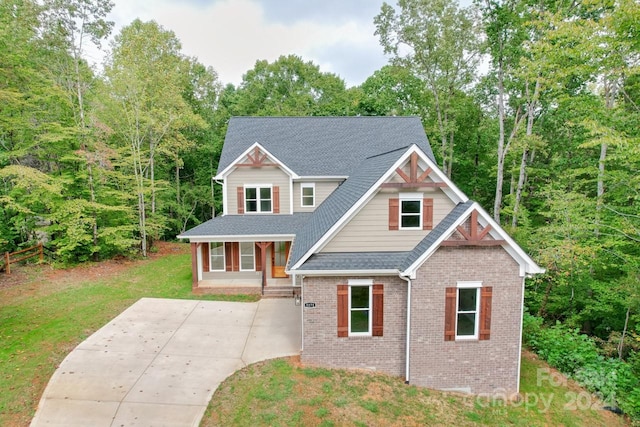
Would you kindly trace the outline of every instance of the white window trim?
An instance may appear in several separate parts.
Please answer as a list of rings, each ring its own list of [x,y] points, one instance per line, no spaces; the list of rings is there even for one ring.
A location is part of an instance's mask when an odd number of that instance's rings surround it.
[[[301,183],[300,192],[300,199],[301,207],[306,208],[314,208],[316,204],[315,203],[316,198],[315,183]],[[312,204],[310,205],[305,205],[304,202],[304,189],[307,188],[313,188]]]
[[[209,242],[209,271],[212,272],[222,272],[226,271],[226,250],[224,242]],[[214,269],[213,266],[212,257],[213,259],[213,254],[211,244],[214,243],[221,243],[222,251],[222,258],[223,262],[222,265],[222,269]]]
[[[273,184],[244,184],[244,210],[245,214],[250,214],[273,213],[274,203]],[[262,211],[261,206],[260,189],[264,188],[269,188],[271,195],[270,199],[271,201],[271,210],[267,211]],[[256,211],[248,211],[247,206],[247,201],[246,192],[248,188],[256,188]]]
[[[239,271],[255,271],[255,264],[256,266],[255,257],[255,242],[239,242],[238,244],[239,266]],[[250,269],[245,269],[241,266],[243,265],[242,260],[243,260],[242,247],[243,244],[251,244],[252,251],[253,267]],[[248,257],[248,255],[244,255],[244,257]]]
[[[373,306],[372,307],[373,299],[372,297],[373,293],[373,279],[351,279],[347,281],[349,286],[348,299],[348,337],[372,337],[372,332]],[[351,332],[351,315],[352,309],[351,305],[352,297],[351,290],[353,286],[358,287],[369,287],[369,301],[367,310],[369,311],[368,322],[368,332]],[[364,309],[354,309],[360,311],[364,311]]]
[[[400,193],[398,207],[399,211],[398,216],[398,230],[422,230],[423,226],[423,204],[424,194],[415,192],[413,193]],[[417,214],[419,217],[419,226],[415,227],[402,227],[402,219],[403,215],[402,208],[402,201],[417,201],[419,204],[419,213]],[[413,216],[416,214],[410,214]]]
[[[457,281],[456,302],[455,325],[455,340],[479,340],[480,307],[480,303],[482,283],[481,281]],[[474,335],[458,335],[458,316],[461,312],[458,310],[459,304],[459,289],[476,289],[476,305],[475,312]]]

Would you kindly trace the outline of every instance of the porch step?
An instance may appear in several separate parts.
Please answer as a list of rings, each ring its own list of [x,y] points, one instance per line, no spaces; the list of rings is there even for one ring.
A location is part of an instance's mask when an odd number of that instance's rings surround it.
[[[265,286],[264,291],[263,298],[293,298],[300,288],[295,288],[291,286]]]

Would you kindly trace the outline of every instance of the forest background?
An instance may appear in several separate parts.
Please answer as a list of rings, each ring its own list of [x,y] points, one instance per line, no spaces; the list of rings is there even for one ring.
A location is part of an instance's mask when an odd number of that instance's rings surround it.
[[[0,252],[15,251],[41,240],[59,263],[77,263],[123,255],[147,255],[156,240],[169,239],[221,211],[221,189],[212,181],[230,116],[419,115],[442,170],[471,198],[480,202],[548,272],[527,282],[526,304],[529,325],[554,325],[571,334],[584,333],[597,347],[599,365],[617,358],[636,378],[624,387],[640,414],[640,189],[640,4],[635,0],[590,0],[579,2],[556,0],[478,0],[468,8],[447,0],[401,0],[395,5],[384,4],[374,20],[381,47],[391,60],[359,86],[347,87],[341,78],[296,55],[282,56],[274,62],[258,61],[237,86],[222,83],[213,69],[182,53],[180,42],[172,31],[152,22],[132,21],[104,47],[114,25],[105,19],[114,6],[109,0],[0,0]],[[105,50],[105,62],[99,70],[89,66],[85,56],[89,44]],[[530,337],[533,348],[544,344]]]

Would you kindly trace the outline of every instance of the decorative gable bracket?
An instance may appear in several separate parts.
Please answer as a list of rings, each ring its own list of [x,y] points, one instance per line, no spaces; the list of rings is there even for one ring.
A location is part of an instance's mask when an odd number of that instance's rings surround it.
[[[253,147],[253,152],[248,152],[246,155],[246,162],[236,164],[237,167],[251,167],[274,166],[279,166],[275,163],[271,162],[267,162],[268,156],[267,154],[262,152],[258,146]]]
[[[478,211],[474,209],[471,213],[470,218],[470,230],[468,231],[461,225],[457,226],[456,230],[463,239],[452,239],[446,240],[441,243],[442,246],[499,246],[507,243],[506,240],[498,239],[491,239],[483,240],[493,228],[489,223],[480,232],[479,228],[478,215]]]
[[[380,186],[383,188],[412,188],[447,187],[447,184],[443,182],[425,182],[426,178],[434,171],[430,166],[418,176],[418,154],[414,152],[410,156],[410,170],[408,176],[399,166],[396,170],[396,173],[406,182],[399,182],[384,183]]]

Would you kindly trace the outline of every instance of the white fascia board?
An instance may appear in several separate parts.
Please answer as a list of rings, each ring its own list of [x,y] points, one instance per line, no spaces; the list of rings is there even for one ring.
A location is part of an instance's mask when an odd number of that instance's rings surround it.
[[[363,270],[295,270],[291,269],[284,272],[289,275],[292,274],[296,274],[305,276],[363,276],[386,275],[398,275],[398,269]]]
[[[292,268],[293,271],[300,267],[310,256],[323,248],[352,218],[377,192],[381,184],[388,180],[391,175],[399,166],[403,164],[411,153],[417,149],[418,153],[422,151],[414,144],[389,168],[377,182],[373,184],[361,198],[319,239],[300,259]]]
[[[295,178],[296,182],[313,182],[328,181],[345,180],[349,177],[347,176],[297,176],[299,177]]]
[[[521,265],[521,277],[525,274],[543,274],[546,270],[538,266],[536,262],[522,249],[490,215],[479,205],[475,203],[477,209],[480,214],[478,220],[482,226],[491,225],[492,229],[489,233],[494,239],[501,240],[505,240],[508,244],[504,249]]]
[[[265,154],[266,154],[268,158],[279,166],[283,170],[293,179],[297,179],[298,175],[294,172],[276,157],[272,154],[258,142],[256,142],[246,150],[233,161],[222,171],[217,174],[213,179],[223,179],[236,167],[235,165],[257,147]]]
[[[435,182],[442,182],[446,184],[446,187],[441,188],[444,193],[455,203],[453,204],[463,203],[469,200],[469,199],[440,169],[437,164],[430,159],[420,150],[418,152],[422,160],[431,168],[437,179],[435,179],[430,173],[429,177]]]
[[[281,235],[227,235],[205,236],[184,236],[180,235],[176,238],[187,239],[192,243],[207,242],[252,242],[265,241],[269,242],[280,241],[287,241],[292,240],[296,236],[293,234]]]
[[[482,207],[475,201],[440,237],[433,245],[410,266],[401,275],[415,275],[417,270],[440,246],[442,242],[446,239],[461,225],[470,217],[472,210],[477,210],[479,214],[478,221],[484,227],[490,224],[492,228],[489,233],[495,240],[505,240],[506,244],[502,246],[507,252],[520,266],[520,276],[527,274],[539,274],[546,271],[537,265],[504,230],[500,225],[496,223]]]

